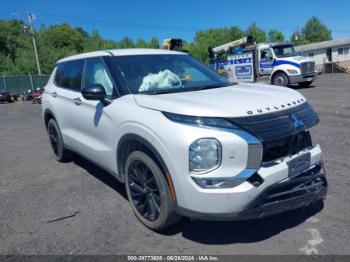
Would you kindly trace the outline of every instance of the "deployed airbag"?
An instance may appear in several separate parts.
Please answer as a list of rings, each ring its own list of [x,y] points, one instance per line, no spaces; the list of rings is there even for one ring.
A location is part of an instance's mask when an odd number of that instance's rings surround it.
[[[160,72],[156,74],[150,74],[144,77],[141,85],[139,89],[140,92],[146,91],[150,91],[158,89],[167,88],[177,88],[182,86],[181,79],[174,73],[167,69],[165,70]]]

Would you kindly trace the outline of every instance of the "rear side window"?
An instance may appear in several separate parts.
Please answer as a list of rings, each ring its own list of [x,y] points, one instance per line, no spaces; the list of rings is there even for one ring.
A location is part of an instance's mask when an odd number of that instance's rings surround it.
[[[83,60],[77,60],[75,61],[68,62],[61,64],[60,63],[57,67],[55,79],[56,84],[61,87],[68,88],[74,90],[80,91],[81,87],[81,81],[84,62]]]
[[[58,86],[62,86],[63,73],[65,65],[64,63],[61,63],[57,65],[56,73],[55,78],[55,84]]]

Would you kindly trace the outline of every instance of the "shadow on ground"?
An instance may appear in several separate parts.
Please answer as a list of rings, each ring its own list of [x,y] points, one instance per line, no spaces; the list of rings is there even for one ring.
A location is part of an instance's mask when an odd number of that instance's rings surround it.
[[[205,244],[222,244],[245,243],[252,243],[264,240],[278,234],[283,231],[297,226],[301,224],[306,220],[319,212],[323,209],[323,202],[319,202],[307,207],[262,219],[243,221],[222,221],[218,222],[210,221],[201,221],[197,220],[193,221],[187,218],[183,218],[180,222],[171,227],[157,233],[164,235],[173,235],[181,233],[183,237],[193,241]],[[74,161],[74,163],[86,170],[90,174],[114,190],[126,199],[127,197],[124,184],[120,183],[116,178],[87,160],[77,156]]]
[[[95,165],[91,162],[79,156],[75,156],[73,162],[77,165],[84,169],[90,174],[105,184],[113,189],[126,199],[127,199],[127,195],[126,193],[124,184],[120,183],[114,176],[102,169]]]

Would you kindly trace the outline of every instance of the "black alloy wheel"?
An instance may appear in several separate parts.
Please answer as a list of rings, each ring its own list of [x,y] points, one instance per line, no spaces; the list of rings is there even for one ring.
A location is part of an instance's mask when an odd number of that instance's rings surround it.
[[[161,200],[158,186],[154,176],[148,167],[141,161],[136,160],[131,163],[131,165],[128,170],[129,174],[128,184],[132,201],[137,210],[142,217],[150,221],[155,221],[159,217],[161,204]]]
[[[153,230],[161,230],[177,222],[181,217],[176,212],[176,200],[174,197],[174,188],[171,190],[165,173],[154,158],[146,153],[141,151],[133,151],[127,158],[124,168],[125,172],[125,185],[126,191],[130,204],[137,219],[144,225]]]

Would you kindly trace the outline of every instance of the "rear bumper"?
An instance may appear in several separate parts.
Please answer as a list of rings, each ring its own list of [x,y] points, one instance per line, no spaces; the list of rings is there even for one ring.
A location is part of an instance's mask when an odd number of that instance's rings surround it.
[[[316,80],[317,76],[317,72],[316,72],[312,74],[302,75],[291,75],[287,77],[289,77],[289,81],[292,85],[294,83],[307,82],[311,82],[315,80]]]
[[[266,217],[288,211],[307,206],[322,199],[326,196],[328,186],[326,176],[322,171],[321,164],[316,166],[312,169],[296,177],[273,184],[265,189],[240,212],[230,213],[216,213],[214,214],[194,212],[189,210],[179,209],[178,213],[185,216],[206,220],[246,220]]]

